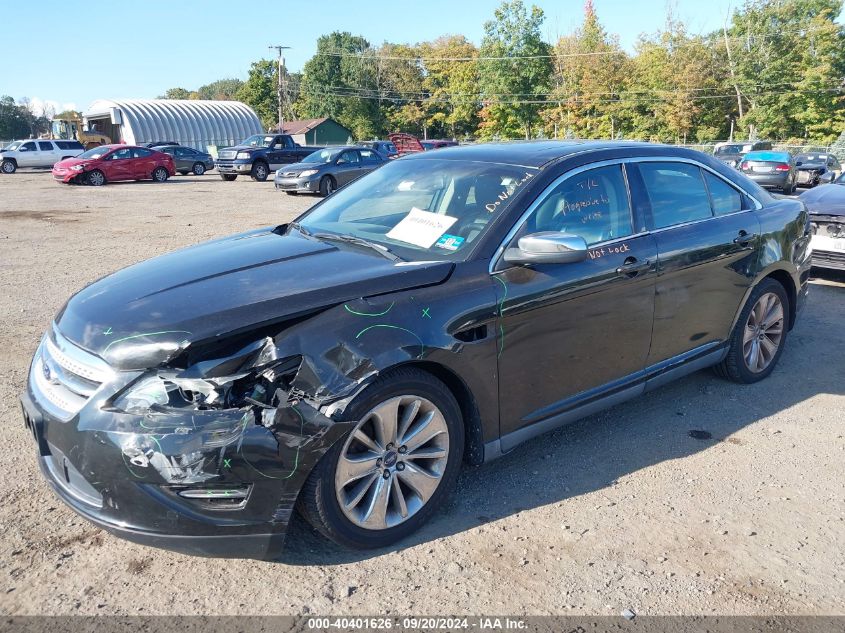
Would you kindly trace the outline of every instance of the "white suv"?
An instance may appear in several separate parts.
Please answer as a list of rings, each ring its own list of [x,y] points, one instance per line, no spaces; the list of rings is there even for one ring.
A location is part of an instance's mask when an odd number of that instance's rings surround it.
[[[0,151],[0,156],[3,160],[0,164],[0,172],[7,174],[12,174],[20,167],[52,167],[55,163],[67,158],[75,157],[84,151],[82,144],[74,140],[53,140],[31,139],[14,141]]]

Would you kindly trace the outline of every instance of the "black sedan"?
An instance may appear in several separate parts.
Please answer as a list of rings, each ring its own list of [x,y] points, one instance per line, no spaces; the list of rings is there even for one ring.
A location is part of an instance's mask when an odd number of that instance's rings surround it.
[[[389,546],[418,529],[443,504],[463,461],[476,465],[500,457],[530,438],[709,366],[734,382],[755,383],[774,371],[805,298],[810,265],[808,213],[797,199],[777,199],[719,161],[693,150],[636,143],[546,141],[447,148],[397,159],[342,188],[292,222],[208,242],[143,262],[92,283],[70,298],[47,331],[34,356],[22,404],[43,473],[59,497],[88,520],[126,539],[195,554],[263,558],[276,557],[295,508],[329,539],[354,548]]]
[[[213,169],[215,165],[213,157],[209,153],[200,151],[190,147],[175,145],[167,145],[165,146],[157,146],[156,150],[168,154],[173,158],[176,171],[182,175],[186,175],[192,173],[198,176],[202,175],[207,171]]]
[[[812,233],[812,264],[816,267],[830,269],[845,270],[845,173],[831,184],[822,185],[801,194],[799,198],[806,206],[810,214]]]
[[[376,150],[355,146],[338,146],[322,149],[314,152],[298,163],[287,165],[277,170],[274,180],[275,188],[291,195],[302,193],[316,193],[325,197],[337,189],[383,165],[387,161]]]

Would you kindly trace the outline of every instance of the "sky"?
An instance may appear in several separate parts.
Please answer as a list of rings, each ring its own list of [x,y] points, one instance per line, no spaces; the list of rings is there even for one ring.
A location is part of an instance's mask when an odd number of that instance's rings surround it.
[[[269,45],[291,46],[285,54],[288,70],[298,72],[315,51],[318,36],[338,30],[364,36],[374,46],[386,41],[397,43],[417,43],[448,34],[462,34],[478,45],[482,39],[484,22],[491,19],[500,0],[319,0],[277,0],[255,4],[236,0],[205,0],[201,2],[90,0],[69,13],[67,3],[10,1],[3,2],[3,35],[29,33],[31,48],[24,45],[26,39],[16,38],[19,49],[12,62],[3,64],[0,70],[0,95],[30,99],[37,108],[47,102],[57,111],[69,108],[85,110],[95,99],[155,98],[171,87],[193,89],[221,78],[246,78],[251,62],[263,57],[276,58]],[[705,33],[720,28],[738,0],[593,0],[598,17],[609,33],[617,34],[623,47],[630,52],[641,33],[652,33],[664,25],[668,6],[688,27],[690,33]],[[536,4],[545,11],[544,34],[549,42],[579,26],[583,16],[584,0],[526,0],[526,5]],[[51,13],[62,14],[71,19],[48,19]]]

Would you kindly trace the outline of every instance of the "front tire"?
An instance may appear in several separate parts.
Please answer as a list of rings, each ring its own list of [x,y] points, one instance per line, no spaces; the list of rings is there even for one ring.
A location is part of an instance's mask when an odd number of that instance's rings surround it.
[[[197,176],[201,176],[205,173],[206,169],[204,164],[198,162],[193,165],[192,169],[192,173]]]
[[[93,186],[101,186],[105,184],[106,180],[105,175],[99,170],[92,170],[86,177],[85,181],[88,185]]]
[[[17,166],[15,162],[9,159],[4,159],[0,166],[0,170],[5,174],[13,174],[16,172]]]
[[[236,180],[237,176],[236,174],[220,174],[220,178],[225,181],[229,182],[234,181]]]
[[[445,385],[430,374],[413,368],[403,368],[381,376],[361,393],[346,410],[345,418],[357,422],[351,432],[330,449],[313,470],[300,493],[298,508],[305,518],[321,533],[338,544],[355,549],[365,549],[389,546],[413,533],[443,504],[458,475],[464,447],[464,427],[458,403]]]
[[[741,313],[731,338],[728,354],[722,362],[714,368],[718,375],[742,384],[750,384],[761,380],[769,376],[777,364],[784,348],[789,327],[789,300],[783,286],[774,279],[766,278],[753,290]]]
[[[320,180],[319,187],[319,192],[322,197],[325,197],[332,194],[336,189],[336,183],[334,179],[330,176],[325,176]]]
[[[164,182],[169,178],[169,174],[166,168],[161,167],[157,167],[152,173],[152,180],[160,183]]]
[[[262,182],[267,180],[269,173],[269,168],[267,164],[259,161],[254,164],[251,171],[251,178],[257,181]]]

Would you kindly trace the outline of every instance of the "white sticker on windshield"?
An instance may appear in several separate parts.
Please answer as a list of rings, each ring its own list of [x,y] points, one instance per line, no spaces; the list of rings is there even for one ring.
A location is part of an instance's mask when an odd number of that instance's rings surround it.
[[[424,248],[429,248],[457,221],[456,217],[438,214],[412,207],[411,211],[390,231],[385,235],[389,238],[415,245]]]

